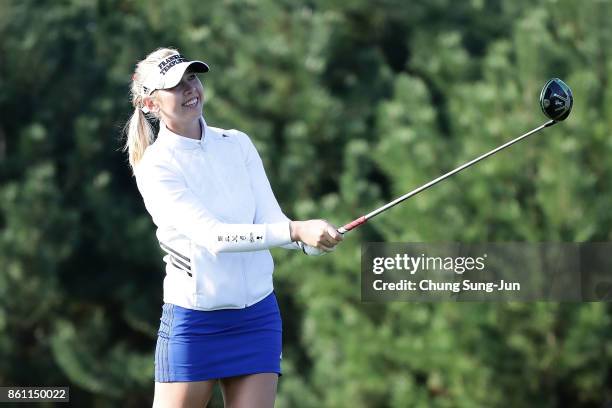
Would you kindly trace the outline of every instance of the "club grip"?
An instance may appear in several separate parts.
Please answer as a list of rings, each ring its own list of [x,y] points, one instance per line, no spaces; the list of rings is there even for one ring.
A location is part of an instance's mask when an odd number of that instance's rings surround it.
[[[365,216],[362,216],[345,225],[337,230],[342,234],[343,234],[353,229],[366,222],[367,220]]]

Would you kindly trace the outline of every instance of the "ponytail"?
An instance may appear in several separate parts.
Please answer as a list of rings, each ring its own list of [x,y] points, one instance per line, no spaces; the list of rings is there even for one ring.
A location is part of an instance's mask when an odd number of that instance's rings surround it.
[[[128,135],[123,150],[128,152],[129,163],[133,172],[142,158],[147,147],[153,143],[155,137],[153,129],[148,119],[155,120],[159,120],[158,114],[149,111],[144,107],[143,100],[146,95],[150,95],[150,93],[146,93],[142,81],[149,74],[151,69],[157,69],[157,66],[161,60],[170,55],[179,52],[175,49],[171,48],[159,48],[150,54],[136,65],[136,69],[132,77],[131,87],[130,91],[134,112],[124,128],[124,133]]]
[[[154,140],[154,132],[151,125],[140,108],[136,107],[134,112],[125,127],[127,135],[127,139],[123,150],[128,152],[129,159],[129,163],[133,171],[141,159],[146,149]]]

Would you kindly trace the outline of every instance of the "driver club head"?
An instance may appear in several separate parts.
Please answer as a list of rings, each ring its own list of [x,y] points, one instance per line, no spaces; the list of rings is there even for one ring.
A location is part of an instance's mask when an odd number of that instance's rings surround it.
[[[571,89],[560,78],[553,78],[546,83],[543,88],[540,95],[540,105],[544,114],[549,118],[557,122],[565,120],[570,114],[573,104],[573,95]]]

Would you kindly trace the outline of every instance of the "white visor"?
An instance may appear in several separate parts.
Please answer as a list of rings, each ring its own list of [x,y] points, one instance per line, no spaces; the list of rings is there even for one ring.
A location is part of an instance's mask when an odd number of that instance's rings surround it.
[[[143,82],[144,94],[149,95],[154,91],[160,89],[167,89],[178,85],[187,69],[191,68],[192,72],[203,73],[209,71],[209,66],[205,63],[201,61],[190,61],[181,55],[177,53],[167,57],[158,64],[156,68],[147,76]]]

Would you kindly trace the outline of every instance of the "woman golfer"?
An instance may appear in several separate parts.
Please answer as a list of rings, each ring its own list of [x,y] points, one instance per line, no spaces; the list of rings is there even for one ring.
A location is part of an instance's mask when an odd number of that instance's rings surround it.
[[[126,149],[145,205],[157,227],[157,238],[165,254],[166,274],[163,285],[164,301],[156,348],[154,407],[203,407],[209,402],[216,379],[220,381],[225,404],[232,407],[273,407],[281,361],[281,319],[273,288],[273,261],[268,248],[275,247],[296,248],[313,255],[332,250],[342,239],[334,226],[323,220],[291,221],[283,214],[272,191],[257,150],[247,135],[237,130],[225,130],[208,126],[202,114],[204,88],[197,74],[210,71],[208,65],[200,61],[188,61],[176,49],[157,49],[137,64],[131,85],[132,101],[135,110],[127,126]],[[156,139],[146,117],[159,120],[159,131]]]

